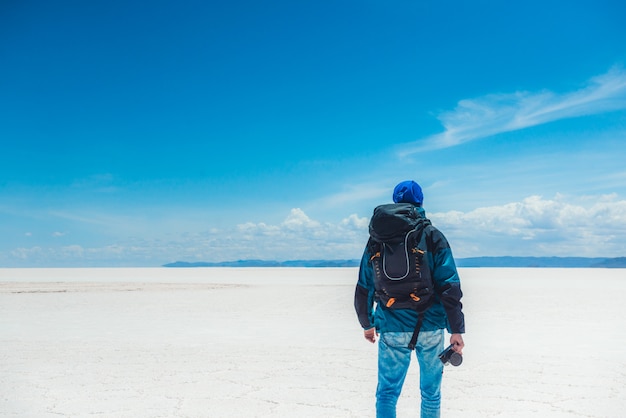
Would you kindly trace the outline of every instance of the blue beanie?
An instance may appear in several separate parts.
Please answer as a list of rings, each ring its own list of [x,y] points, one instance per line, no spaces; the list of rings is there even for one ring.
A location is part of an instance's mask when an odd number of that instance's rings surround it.
[[[411,180],[407,180],[400,183],[394,188],[393,197],[393,201],[396,203],[411,203],[416,205],[421,206],[423,199],[423,195],[421,187],[416,182]]]

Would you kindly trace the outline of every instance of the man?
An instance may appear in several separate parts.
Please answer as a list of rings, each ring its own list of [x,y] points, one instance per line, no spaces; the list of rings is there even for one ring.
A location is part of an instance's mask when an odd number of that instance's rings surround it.
[[[426,247],[425,260],[428,264],[435,289],[434,302],[421,314],[422,318],[415,345],[415,351],[420,370],[421,418],[435,418],[440,416],[440,391],[443,369],[443,364],[437,356],[444,350],[444,332],[446,328],[451,335],[450,342],[454,350],[461,355],[464,344],[462,335],[465,331],[461,300],[462,295],[459,278],[449,244],[443,234],[432,225],[424,229]],[[378,385],[376,393],[376,404],[377,418],[396,417],[396,406],[409,366],[412,351],[409,347],[418,321],[418,311],[411,309],[395,309],[387,304],[381,302],[375,286],[375,273],[372,265],[373,251],[369,244],[365,249],[361,262],[354,303],[359,321],[364,330],[365,339],[374,343],[379,335],[378,366]],[[396,186],[393,193],[393,202],[398,203],[410,203],[415,207],[416,218],[426,221],[425,213],[422,207],[423,195],[421,187],[415,181],[403,181]]]

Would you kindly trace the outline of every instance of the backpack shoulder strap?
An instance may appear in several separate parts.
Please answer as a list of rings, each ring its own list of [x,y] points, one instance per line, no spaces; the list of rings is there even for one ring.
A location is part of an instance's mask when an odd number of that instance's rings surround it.
[[[415,248],[418,252],[416,260],[417,264],[421,261],[427,262],[427,260],[423,260],[422,256],[424,250],[428,251],[431,246],[429,243],[430,239],[430,235],[428,231],[432,226],[430,220],[426,218],[420,220],[418,225],[419,231],[415,236]],[[411,350],[415,349],[420,330],[423,323],[424,317],[423,312],[419,312],[416,324],[410,341],[407,347]],[[425,243],[426,248],[423,247]]]
[[[370,255],[370,257],[374,256],[376,253],[381,251],[381,247],[382,247],[381,243],[371,238],[370,237],[366,245],[368,251]]]

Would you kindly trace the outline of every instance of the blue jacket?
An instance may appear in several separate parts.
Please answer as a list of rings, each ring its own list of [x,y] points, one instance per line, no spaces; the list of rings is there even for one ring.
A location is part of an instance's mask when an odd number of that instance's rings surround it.
[[[458,274],[450,247],[444,235],[433,226],[428,226],[425,230],[428,250],[426,254],[435,287],[435,302],[424,314],[424,319],[421,330],[432,331],[439,329],[447,329],[449,333],[465,333],[464,318],[461,301],[462,293]],[[409,309],[390,309],[381,304],[377,304],[374,310],[375,301],[374,271],[370,261],[371,255],[367,245],[361,260],[358,282],[355,293],[354,303],[359,322],[364,329],[376,327],[379,332],[406,332],[413,331],[417,322],[417,312]],[[416,207],[419,216],[425,219],[425,213],[422,207]]]

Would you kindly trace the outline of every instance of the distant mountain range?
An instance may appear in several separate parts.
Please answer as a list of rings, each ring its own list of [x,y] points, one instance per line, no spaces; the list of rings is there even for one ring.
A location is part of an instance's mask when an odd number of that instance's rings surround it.
[[[612,258],[596,258],[574,257],[475,257],[473,258],[464,258],[456,260],[458,267],[534,267],[575,268],[626,268],[626,257]]]
[[[610,258],[560,257],[518,257],[507,256],[503,257],[485,257],[459,258],[455,259],[458,267],[527,267],[578,268],[626,268],[626,257]],[[182,268],[205,267],[359,267],[360,260],[352,259],[350,260],[295,260],[282,262],[269,260],[244,260],[221,262],[192,262],[178,261],[164,265],[164,267],[178,267]]]
[[[269,260],[237,260],[239,261],[216,262],[189,262],[179,261],[163,265],[165,267],[355,267],[359,266],[359,260],[296,260],[280,262]]]

